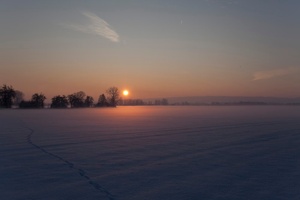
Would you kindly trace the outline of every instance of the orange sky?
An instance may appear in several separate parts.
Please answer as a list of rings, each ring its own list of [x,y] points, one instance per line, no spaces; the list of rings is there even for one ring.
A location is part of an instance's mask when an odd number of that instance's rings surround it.
[[[190,96],[260,96],[299,97],[300,86],[299,23],[300,15],[295,8],[300,6],[298,2],[291,3],[283,2],[271,3],[259,1],[236,2],[226,1],[204,1],[184,3],[180,1],[158,1],[144,2],[134,0],[116,4],[105,1],[88,1],[83,4],[79,1],[49,2],[40,3],[19,1],[4,1],[1,6],[0,19],[1,32],[0,39],[0,84],[8,84],[24,92],[26,98],[30,98],[33,93],[42,92],[50,99],[54,96],[81,91],[96,98],[109,87],[116,86],[121,90],[127,88],[131,98],[144,98]]]

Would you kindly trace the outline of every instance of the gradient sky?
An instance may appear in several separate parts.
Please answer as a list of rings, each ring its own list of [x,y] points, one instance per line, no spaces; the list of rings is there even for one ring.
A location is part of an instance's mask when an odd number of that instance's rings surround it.
[[[186,96],[257,96],[300,97],[300,1],[296,0],[161,0],[67,0],[53,0],[49,1],[35,0],[0,0],[0,84],[8,84],[24,92],[27,99],[35,92],[43,92],[50,100],[54,95],[69,94],[80,90],[96,98],[110,86],[129,89],[132,98],[140,98]]]

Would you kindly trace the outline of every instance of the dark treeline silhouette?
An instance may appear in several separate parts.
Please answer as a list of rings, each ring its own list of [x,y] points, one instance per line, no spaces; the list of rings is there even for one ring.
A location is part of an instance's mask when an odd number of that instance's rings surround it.
[[[70,107],[72,108],[105,107],[116,107],[119,103],[120,99],[120,95],[118,87],[111,87],[106,90],[106,94],[101,94],[98,99],[98,101],[95,105],[93,97],[87,95],[82,91],[76,92],[67,96],[63,95],[59,95],[55,96],[51,99],[51,103],[50,108],[66,108]],[[44,108],[45,104],[46,96],[41,93],[36,93],[32,95],[31,100],[27,101],[24,100],[24,94],[20,91],[16,90],[11,86],[4,84],[0,89],[0,107],[5,108],[10,108],[14,105],[20,108]]]
[[[19,105],[19,108],[44,108],[44,102],[46,98],[44,94],[40,93],[41,94],[36,93],[34,94],[33,94],[31,99],[30,101],[26,101],[22,100]]]
[[[61,96],[59,95],[52,98],[51,108],[67,108],[69,105],[71,108],[75,108],[102,107],[116,107],[119,102],[119,91],[117,87],[110,87],[106,92],[108,97],[107,97],[103,94],[100,95],[96,104],[94,104],[94,100],[92,96],[88,96],[82,91],[76,92],[67,96],[63,95]]]
[[[87,95],[82,91],[77,92],[67,95],[60,95],[54,96],[51,100],[50,108],[78,108],[101,107],[115,107],[118,105],[167,105],[169,104],[167,99],[159,99],[152,101],[145,102],[141,99],[124,99],[120,98],[120,93],[118,87],[111,87],[107,89],[105,94],[103,93],[99,95],[97,103],[96,101],[95,103],[93,97]],[[44,108],[45,104],[46,96],[41,93],[36,93],[32,95],[31,100],[27,101],[24,100],[24,94],[20,91],[14,90],[12,86],[4,85],[0,89],[0,107],[6,108],[10,108],[14,105],[20,108]]]
[[[156,99],[153,101],[148,101],[146,102],[141,99],[120,99],[120,105],[169,105],[168,100],[164,98],[162,99]]]
[[[54,97],[53,96],[52,101],[51,108],[67,108],[69,104],[68,98],[64,95],[61,96],[59,95]]]
[[[71,108],[76,108],[85,107],[85,99],[86,95],[83,91],[79,91],[79,92],[74,93],[67,96],[68,98],[68,100],[70,104]]]
[[[120,105],[147,105],[147,103],[146,103],[141,99],[121,99],[120,101]]]
[[[168,105],[169,104],[167,99],[164,98],[160,100],[155,100],[154,103],[156,105]]]

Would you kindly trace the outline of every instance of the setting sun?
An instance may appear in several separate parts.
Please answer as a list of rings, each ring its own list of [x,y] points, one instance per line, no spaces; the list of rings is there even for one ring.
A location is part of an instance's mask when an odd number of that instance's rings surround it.
[[[129,92],[128,90],[124,90],[123,93],[124,96],[126,96],[130,93]]]

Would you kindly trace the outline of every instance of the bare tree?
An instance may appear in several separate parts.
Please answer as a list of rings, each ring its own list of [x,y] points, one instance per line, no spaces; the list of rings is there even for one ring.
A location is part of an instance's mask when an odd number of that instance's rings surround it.
[[[107,97],[109,105],[109,106],[116,107],[117,103],[118,105],[119,98],[120,96],[119,91],[117,87],[109,87],[111,88],[107,89],[106,93],[108,94],[108,99]]]

